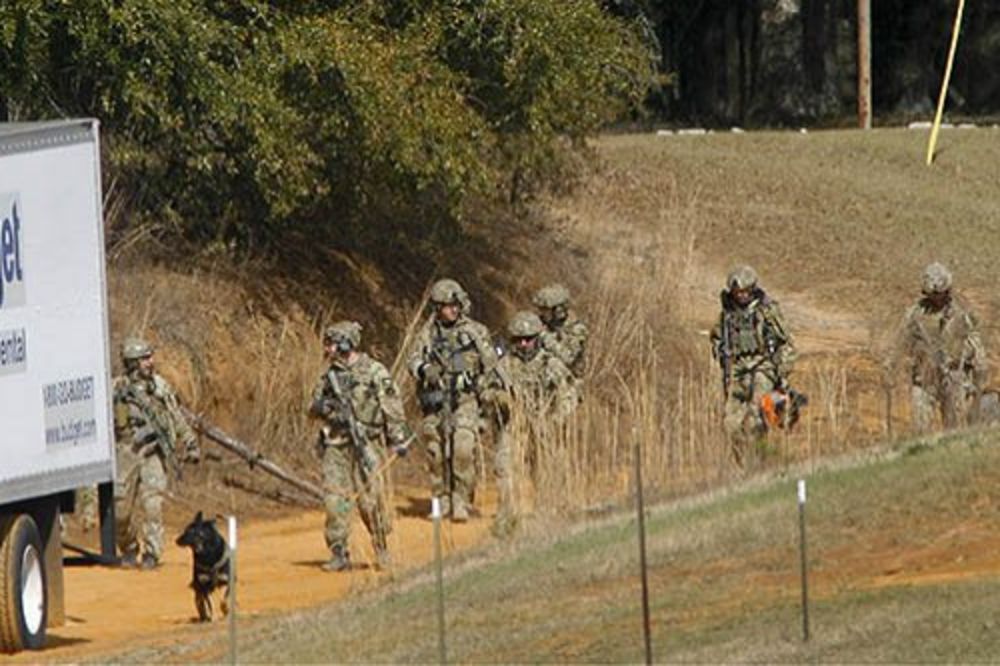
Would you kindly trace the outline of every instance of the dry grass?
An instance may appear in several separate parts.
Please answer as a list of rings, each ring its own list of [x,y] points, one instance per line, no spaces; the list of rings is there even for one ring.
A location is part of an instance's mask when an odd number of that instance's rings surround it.
[[[587,254],[583,272],[572,256],[546,267],[546,276],[570,278],[591,329],[586,400],[577,413],[574,428],[553,431],[548,479],[537,492],[542,507],[578,508],[628,491],[633,447],[639,443],[651,486],[665,492],[681,492],[734,476],[721,429],[718,371],[708,359],[706,333],[718,311],[717,288],[730,265],[747,260],[757,267],[770,293],[781,301],[803,353],[792,382],[811,397],[810,404],[795,433],[772,433],[772,446],[757,466],[782,466],[862,448],[910,433],[907,385],[898,374],[884,374],[902,312],[916,296],[921,267],[939,258],[953,267],[958,285],[982,316],[989,351],[997,349],[1000,308],[988,290],[994,277],[1000,219],[999,135],[991,129],[947,134],[948,153],[930,170],[919,160],[924,134],[915,132],[763,134],[664,139],[651,136],[609,136],[596,144],[604,167],[571,197],[548,201],[545,214],[549,231]]]
[[[210,275],[182,275],[164,268],[129,266],[110,271],[112,341],[114,350],[126,335],[135,334],[147,337],[157,350],[157,368],[175,387],[185,404],[268,457],[301,476],[315,480],[316,464],[312,458],[313,425],[308,423],[305,410],[312,387],[322,369],[321,346],[316,332],[320,324],[295,306],[265,308],[236,283]],[[219,491],[219,480],[231,487],[249,488],[279,499],[281,487],[261,473],[251,474],[244,463],[224,457],[222,462],[203,465],[201,470],[190,472],[183,495],[201,492],[199,505],[210,511],[232,511],[243,494]],[[116,358],[115,371],[120,372]]]

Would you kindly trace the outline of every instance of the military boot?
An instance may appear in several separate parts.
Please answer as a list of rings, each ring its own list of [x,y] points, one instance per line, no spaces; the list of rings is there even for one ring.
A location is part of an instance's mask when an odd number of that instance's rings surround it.
[[[124,568],[136,568],[138,565],[138,553],[135,551],[127,551],[120,557],[120,566]]]
[[[345,571],[351,568],[350,556],[346,548],[340,545],[335,545],[332,549],[331,559],[322,565],[323,571],[332,572]]]
[[[385,547],[376,547],[374,552],[375,558],[375,565],[378,570],[384,571],[390,569],[392,564],[391,557],[387,548]]]
[[[159,566],[159,562],[156,557],[149,553],[144,553],[141,559],[139,566],[140,570],[153,570]]]

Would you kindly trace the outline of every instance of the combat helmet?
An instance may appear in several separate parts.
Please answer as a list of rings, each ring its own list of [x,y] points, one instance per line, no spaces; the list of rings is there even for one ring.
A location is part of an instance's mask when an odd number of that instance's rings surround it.
[[[922,276],[922,292],[925,294],[938,294],[947,292],[951,289],[952,283],[952,274],[944,265],[938,262],[934,262],[925,267]]]
[[[361,341],[361,336],[362,326],[358,322],[347,320],[342,320],[326,328],[323,337],[324,343],[332,343],[338,347],[341,351],[346,351],[359,348]]]
[[[541,334],[544,330],[544,324],[538,315],[530,311],[518,311],[511,319],[508,324],[507,330],[510,338],[522,338],[535,337]]]
[[[733,269],[727,277],[726,284],[726,288],[731,291],[738,289],[752,289],[757,286],[758,280],[758,276],[755,270],[748,265],[740,265]]]
[[[457,281],[447,278],[439,280],[432,285],[430,293],[430,302],[436,305],[459,304],[464,312],[468,312],[471,306],[471,302],[468,295],[461,285]]]
[[[552,308],[569,306],[570,296],[568,289],[560,283],[552,283],[541,288],[532,296],[532,301],[535,306],[541,308]]]
[[[122,359],[127,363],[133,362],[153,355],[153,348],[143,339],[136,337],[129,337],[124,340],[122,347],[121,354]]]

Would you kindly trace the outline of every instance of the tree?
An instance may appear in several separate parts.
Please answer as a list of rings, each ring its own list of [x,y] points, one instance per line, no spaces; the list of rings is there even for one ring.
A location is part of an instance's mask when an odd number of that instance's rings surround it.
[[[287,229],[334,229],[357,245],[383,238],[386,231],[419,237],[435,233],[437,219],[456,221],[470,198],[509,193],[515,182],[543,186],[560,151],[581,149],[583,138],[640,103],[652,78],[652,57],[628,21],[609,16],[592,0],[375,1],[151,0],[25,0],[0,7],[0,112],[12,120],[62,116],[97,116],[105,127],[110,175],[128,210],[116,231],[142,222],[242,250],[276,243]]]

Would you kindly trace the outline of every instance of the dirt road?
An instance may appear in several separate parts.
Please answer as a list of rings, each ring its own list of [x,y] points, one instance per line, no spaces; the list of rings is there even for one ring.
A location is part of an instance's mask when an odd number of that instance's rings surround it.
[[[187,587],[191,577],[190,551],[173,545],[172,538],[180,529],[168,526],[168,542],[162,567],[150,572],[92,567],[67,567],[65,583],[67,625],[50,629],[49,647],[41,652],[23,653],[10,659],[14,663],[64,662],[97,657],[112,651],[184,640],[224,630],[225,624],[201,625],[194,622],[193,592]],[[353,527],[352,556],[358,566],[350,573],[326,573],[319,568],[328,556],[322,539],[323,512],[310,510],[277,519],[249,521],[241,526],[238,540],[239,588],[239,613],[257,615],[307,608],[341,598],[351,592],[386,580],[391,573],[374,571],[368,564],[371,555],[366,532],[359,522]],[[433,556],[432,522],[426,519],[428,503],[425,489],[408,488],[397,491],[397,519],[390,540],[395,572],[417,567],[430,561]],[[444,550],[449,554],[488,539],[493,508],[487,496],[484,515],[463,525],[444,523]]]

